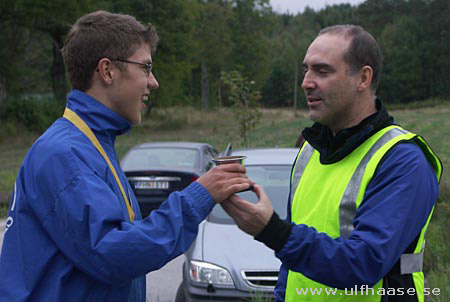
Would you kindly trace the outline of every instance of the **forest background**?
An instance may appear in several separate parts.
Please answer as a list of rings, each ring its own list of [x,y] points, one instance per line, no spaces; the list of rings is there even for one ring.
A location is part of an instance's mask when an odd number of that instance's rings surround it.
[[[17,105],[19,99],[53,99],[64,106],[66,93],[71,89],[66,77],[60,50],[70,26],[83,14],[99,9],[135,15],[141,22],[151,22],[156,28],[161,39],[154,60],[154,72],[161,87],[152,95],[152,106],[164,107],[176,105],[189,105],[205,109],[217,106],[228,106],[227,90],[223,88],[223,72],[238,71],[251,82],[260,95],[259,104],[268,107],[293,106],[297,108],[305,105],[303,93],[299,93],[299,84],[301,80],[301,63],[307,47],[321,28],[338,23],[350,23],[360,25],[373,34],[381,45],[384,64],[378,96],[387,103],[405,103],[433,98],[450,99],[450,2],[446,0],[368,0],[356,6],[345,4],[329,6],[317,11],[307,8],[297,15],[275,13],[267,0],[172,0],[168,1],[152,0],[125,0],[121,1],[103,0],[0,0],[0,106],[10,110],[0,110],[0,119],[14,118],[13,109],[6,103],[10,100]]]

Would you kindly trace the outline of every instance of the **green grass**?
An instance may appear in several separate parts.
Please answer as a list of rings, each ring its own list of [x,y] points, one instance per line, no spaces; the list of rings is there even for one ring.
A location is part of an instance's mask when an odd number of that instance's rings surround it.
[[[424,268],[427,282],[426,286],[432,288],[440,288],[441,292],[440,296],[429,296],[427,301],[438,302],[450,301],[450,242],[450,211],[449,207],[450,191],[450,178],[446,172],[450,164],[450,102],[432,100],[427,102],[430,107],[424,107],[420,104],[402,105],[393,105],[390,112],[395,118],[396,122],[411,131],[422,135],[441,159],[444,166],[444,172],[440,185],[441,193],[427,233],[427,244]],[[205,112],[196,110],[189,108],[177,108],[157,109],[153,111],[151,116],[144,118],[142,125],[136,127],[129,133],[118,138],[116,145],[118,156],[122,157],[129,148],[140,143],[154,141],[197,141],[210,143],[221,151],[230,141],[235,148],[241,147],[241,141],[237,134],[238,130],[233,118],[231,111],[221,108]],[[287,147],[293,147],[301,129],[311,124],[305,112],[301,111],[295,113],[290,109],[262,109],[262,118],[256,129],[250,134],[250,147],[270,147],[274,146]],[[0,217],[5,217],[7,208],[2,202],[9,202],[13,185],[22,161],[31,145],[38,135],[20,130],[20,135],[16,135],[0,142]]]
[[[0,203],[0,218],[5,217],[6,217],[6,216],[8,212],[8,204],[6,203]]]

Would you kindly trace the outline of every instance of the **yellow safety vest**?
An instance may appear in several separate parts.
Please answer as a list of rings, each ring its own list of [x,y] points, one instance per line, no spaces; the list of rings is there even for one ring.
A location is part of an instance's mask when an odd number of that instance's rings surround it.
[[[442,170],[440,161],[427,144],[424,139],[397,126],[389,126],[377,132],[343,159],[336,163],[324,165],[320,163],[320,154],[307,143],[304,144],[298,156],[292,173],[291,198],[292,203],[291,210],[292,222],[299,224],[304,224],[315,228],[318,232],[322,232],[333,238],[343,237],[347,238],[353,229],[352,222],[363,199],[367,186],[371,180],[382,158],[393,146],[402,141],[412,141],[420,147],[433,167],[439,180]],[[371,294],[373,290],[360,292],[356,295],[356,290],[352,291],[337,290],[334,295],[327,295],[326,291],[332,288],[314,281],[300,273],[289,271],[288,276],[285,297],[287,301],[356,301],[360,302],[369,301],[381,301],[378,290],[383,287],[383,280],[379,280],[373,287],[375,295]],[[413,254],[402,254],[400,262],[401,274],[412,274],[417,294],[423,294],[424,278],[422,271],[423,251],[425,243],[425,234],[431,215],[423,228]],[[317,289],[314,295],[308,290],[308,294],[298,294],[298,289]],[[419,301],[423,302],[423,295],[419,295]],[[316,293],[321,290],[321,295]],[[322,271],[327,269],[323,266]]]

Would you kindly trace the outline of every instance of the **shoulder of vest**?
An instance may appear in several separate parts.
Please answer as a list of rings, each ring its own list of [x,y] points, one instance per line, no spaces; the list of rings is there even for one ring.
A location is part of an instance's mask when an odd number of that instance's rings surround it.
[[[401,143],[406,142],[413,143],[417,145],[421,150],[429,162],[433,166],[439,181],[442,174],[442,164],[440,160],[423,137],[419,135],[406,130],[401,127],[397,125],[393,125],[382,129],[374,135],[378,135],[378,140],[381,141],[384,137],[385,143],[378,149],[383,149],[383,155],[378,164],[382,164],[383,159],[390,149]]]

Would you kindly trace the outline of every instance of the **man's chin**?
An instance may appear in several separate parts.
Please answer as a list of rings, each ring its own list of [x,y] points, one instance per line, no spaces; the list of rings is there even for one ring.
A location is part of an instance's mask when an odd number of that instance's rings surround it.
[[[310,109],[308,116],[310,120],[314,122],[318,122],[320,123],[321,119],[322,121],[320,114],[318,112],[311,110]]]
[[[131,120],[132,125],[135,125],[133,126],[141,124],[142,120],[141,114],[139,114],[139,117],[135,119],[132,121]]]
[[[142,119],[142,115],[140,112],[138,113],[137,114],[132,116],[130,115],[127,117],[125,117],[129,123],[130,122],[133,125],[137,125],[141,124]]]

